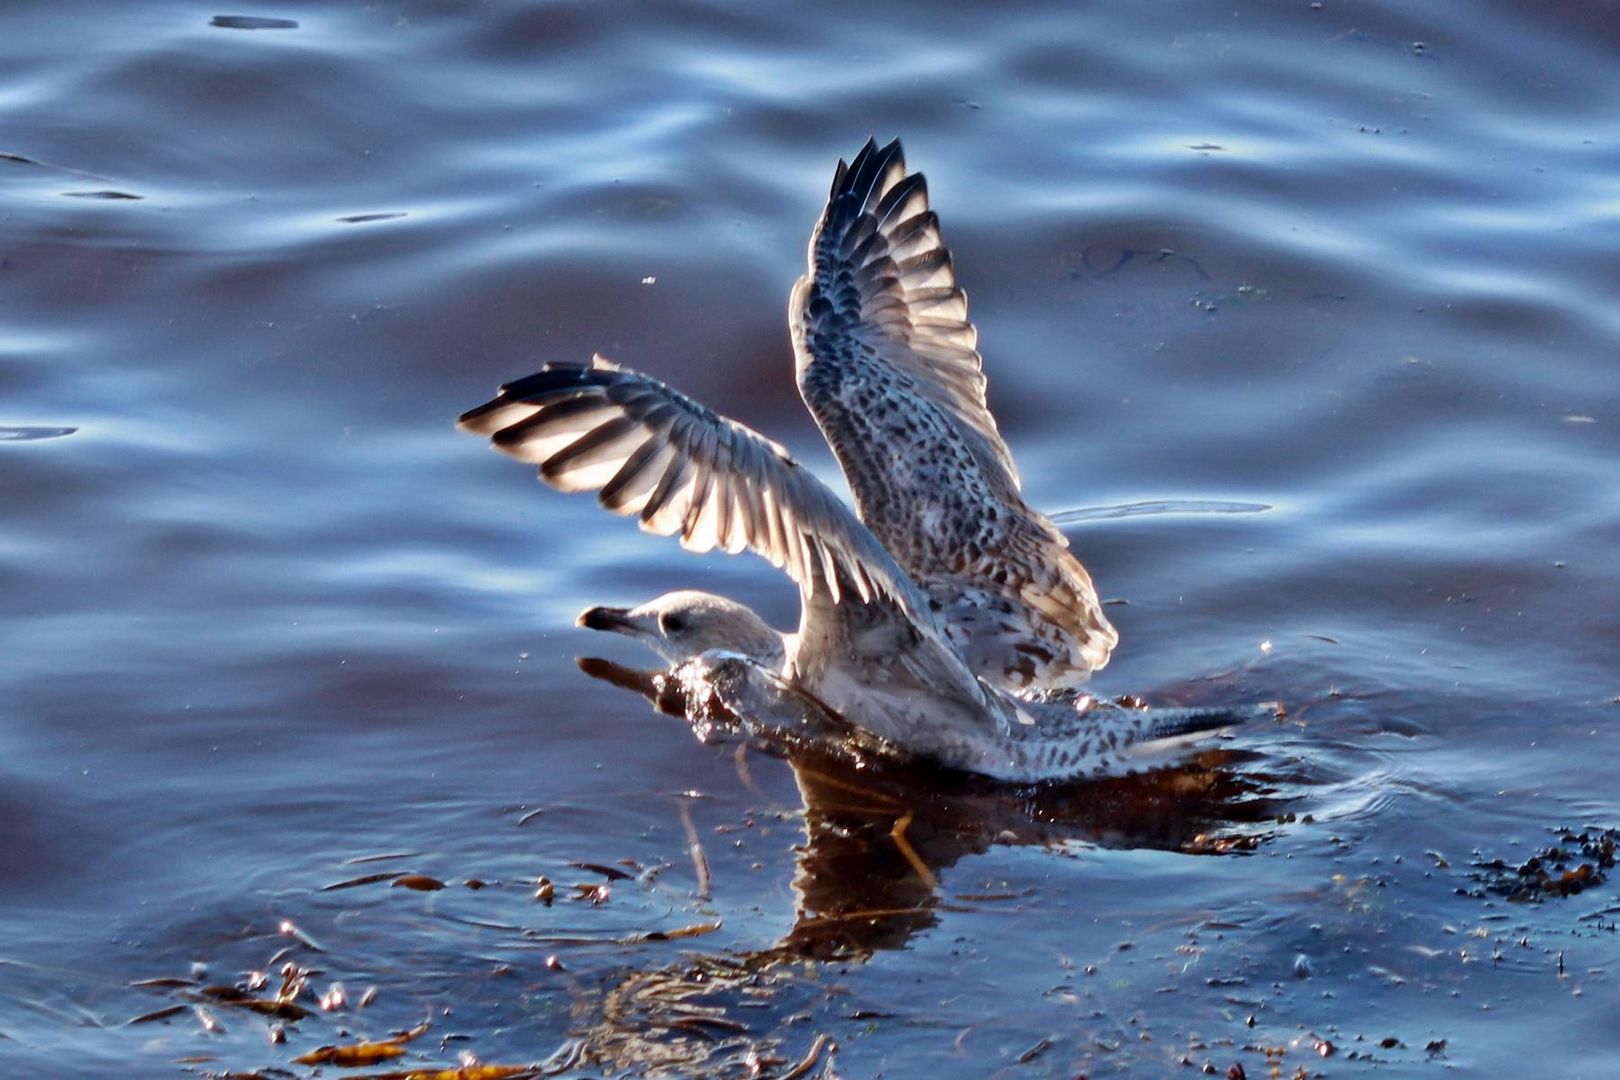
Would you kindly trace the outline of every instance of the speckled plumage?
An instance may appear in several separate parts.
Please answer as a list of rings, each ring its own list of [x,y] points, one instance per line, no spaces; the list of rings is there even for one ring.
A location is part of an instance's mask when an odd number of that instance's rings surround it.
[[[1022,499],[1015,466],[988,407],[977,338],[921,174],[907,174],[898,140],[880,148],[870,140],[850,165],[840,162],[825,211],[809,244],[809,272],[793,290],[790,311],[801,394],[840,462],[863,521],[929,596],[948,633],[976,674],[1002,690],[1025,691],[1075,688],[1106,663],[1119,637],[1104,615],[1089,576],[1052,522]]]
[[[754,551],[785,570],[799,586],[802,604],[799,631],[771,649],[707,649],[679,668],[714,689],[781,690],[825,707],[901,751],[1001,779],[1025,781],[1123,771],[1142,747],[1237,722],[1231,713],[1149,713],[1045,699],[1104,665],[1117,635],[1102,615],[1089,579],[1051,522],[1023,502],[1011,458],[986,407],[976,340],[920,176],[906,176],[897,142],[880,150],[870,141],[851,166],[840,162],[831,200],[811,243],[811,273],[793,291],[792,320],[801,392],[844,468],[860,511],[859,517],[777,444],[651,378],[596,357],[590,365],[550,364],[460,418],[462,429],[489,436],[497,449],[539,467],[541,480],[562,491],[598,491],[601,505],[693,550]],[[636,622],[645,635],[688,602],[723,611],[699,594],[675,594],[651,605],[659,619]],[[593,608],[604,629],[629,617]],[[683,655],[667,637],[658,643],[667,659]]]

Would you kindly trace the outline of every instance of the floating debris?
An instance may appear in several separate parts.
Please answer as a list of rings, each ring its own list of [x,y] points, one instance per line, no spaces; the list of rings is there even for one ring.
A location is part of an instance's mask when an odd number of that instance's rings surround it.
[[[592,884],[588,883],[578,883],[573,886],[575,893],[571,899],[578,901],[588,901],[593,906],[600,906],[608,903],[611,897],[611,888],[609,883]]]
[[[709,900],[712,894],[709,862],[702,846],[687,803],[683,801],[678,804],[681,822],[688,841],[688,851],[693,863],[697,884],[696,897],[701,900]]]
[[[138,1025],[160,1021],[188,1011],[188,1005],[173,1005],[135,1017],[126,1023],[130,1025]]]
[[[1221,855],[1253,851],[1270,838],[1270,834],[1259,834],[1253,833],[1216,836],[1198,833],[1184,843],[1182,849],[1186,854]]]
[[[323,1046],[292,1060],[297,1064],[310,1065],[329,1064],[348,1067],[371,1065],[403,1056],[407,1052],[403,1046],[393,1041],[367,1042],[342,1046]]]
[[[527,1080],[554,1073],[534,1065],[481,1065],[475,1064],[442,1069],[432,1068],[360,1074],[353,1075],[352,1080]]]
[[[300,944],[309,949],[316,952],[322,952],[326,951],[317,942],[306,934],[294,923],[290,920],[283,920],[278,927],[278,931],[282,934],[292,938]]]
[[[1020,1064],[1026,1064],[1038,1058],[1044,1054],[1052,1047],[1053,1043],[1050,1038],[1042,1038],[1033,1045],[1018,1055],[1016,1060]]]
[[[291,1000],[297,993],[287,993],[284,986],[284,991],[275,998],[256,997],[237,987],[224,985],[203,987],[197,995],[221,1004],[283,1019],[298,1020],[312,1016],[313,1012]]]
[[[634,940],[651,942],[683,939],[705,935],[717,931],[723,925],[721,921],[717,920],[712,922],[694,924],[667,931],[650,931],[638,936]]]
[[[446,886],[444,882],[427,875],[417,874],[407,874],[397,878],[390,887],[397,888],[405,888],[417,891],[436,891],[444,889]]]
[[[323,1011],[330,1012],[345,1008],[347,1004],[347,994],[341,982],[334,982],[325,993],[321,995],[319,1001],[320,1007]]]
[[[348,1067],[363,1066],[397,1058],[405,1054],[404,1046],[427,1032],[430,1023],[425,1021],[410,1030],[398,1032],[389,1038],[339,1046],[335,1045],[322,1046],[304,1055],[294,1059],[294,1063],[308,1065],[331,1064]]]
[[[783,1074],[782,1080],[798,1080],[809,1075],[825,1053],[830,1058],[836,1057],[838,1046],[825,1032],[817,1035],[805,1057],[789,1071]]]
[[[224,1034],[226,1028],[211,1011],[201,1004],[192,1004],[191,1010],[204,1030],[210,1034]]]
[[[1482,887],[1467,894],[1479,897],[1490,894],[1506,897],[1510,902],[1537,903],[1549,897],[1562,898],[1576,895],[1607,880],[1607,872],[1615,868],[1617,846],[1620,842],[1620,830],[1589,827],[1578,832],[1566,830],[1561,832],[1558,843],[1544,849],[1517,866],[1512,866],[1500,858],[1473,862],[1474,871],[1468,875]]]

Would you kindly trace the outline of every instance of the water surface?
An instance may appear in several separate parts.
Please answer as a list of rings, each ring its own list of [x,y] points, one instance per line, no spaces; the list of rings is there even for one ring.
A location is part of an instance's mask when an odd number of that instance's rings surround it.
[[[1618,825],[1620,310],[1620,24],[1603,5],[1357,3],[951,6],[304,3],[226,10],[170,0],[94,3],[11,3],[0,59],[0,927],[0,1072],[114,1077],[287,1070],[310,1049],[433,1022],[402,1063],[551,1063],[559,1075],[787,1072],[827,1034],[840,1076],[1138,1076],[1212,1067],[1329,1075],[1610,1076],[1616,1066],[1614,884],[1525,904],[1489,892],[1471,862],[1521,863],[1571,829]],[[702,585],[792,622],[793,590],[760,560],[689,556],[533,479],[450,428],[454,415],[540,363],[607,353],[771,434],[833,480],[837,473],[794,392],[784,306],[834,165],[869,136],[900,136],[929,182],[979,327],[996,410],[1036,505],[1062,512],[1124,638],[1096,690],[1161,701],[1280,700],[1289,717],[1158,783],[1016,799],[914,776],[861,779],[697,744],[681,724],[575,669],[575,655],[639,656],[571,627],[578,609]],[[200,994],[289,959],[348,989],[349,1006],[286,1025]],[[382,872],[431,876],[445,889],[327,887]],[[889,836],[909,812],[910,858]]]

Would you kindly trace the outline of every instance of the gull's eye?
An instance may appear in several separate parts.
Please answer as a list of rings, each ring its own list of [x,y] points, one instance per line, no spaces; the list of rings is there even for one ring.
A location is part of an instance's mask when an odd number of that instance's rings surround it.
[[[686,620],[681,615],[672,613],[664,613],[659,616],[659,623],[661,631],[666,635],[681,633],[686,627]]]

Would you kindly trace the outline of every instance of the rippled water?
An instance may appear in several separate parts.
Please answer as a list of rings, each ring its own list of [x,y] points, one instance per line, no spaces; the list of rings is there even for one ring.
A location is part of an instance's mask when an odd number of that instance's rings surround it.
[[[0,820],[0,1061],[6,1074],[139,1076],[282,1069],[314,1048],[433,1022],[399,1062],[541,1062],[564,1074],[788,1071],[824,1033],[845,1076],[1137,1076],[1204,1065],[1329,1075],[1611,1076],[1616,1058],[1614,884],[1525,906],[1477,892],[1471,861],[1521,862],[1567,827],[1617,825],[1620,612],[1620,260],[1620,22],[1606,5],[1364,3],[1082,6],[296,3],[244,10],[140,0],[9,4],[0,43]],[[541,362],[606,352],[766,431],[836,476],[793,388],[784,303],[835,161],[870,135],[900,136],[929,181],[982,335],[993,401],[1036,505],[1064,512],[1124,639],[1096,689],[1168,701],[1280,699],[1290,716],[1159,782],[1014,797],[919,776],[861,777],[698,745],[680,724],[574,668],[580,653],[641,658],[571,627],[579,608],[702,584],[792,622],[793,591],[758,559],[692,558],[534,480],[450,428],[455,414]],[[346,986],[351,1006],[287,1026],[201,994],[290,959]],[[384,871],[445,881],[437,892],[373,883],[327,888]]]

